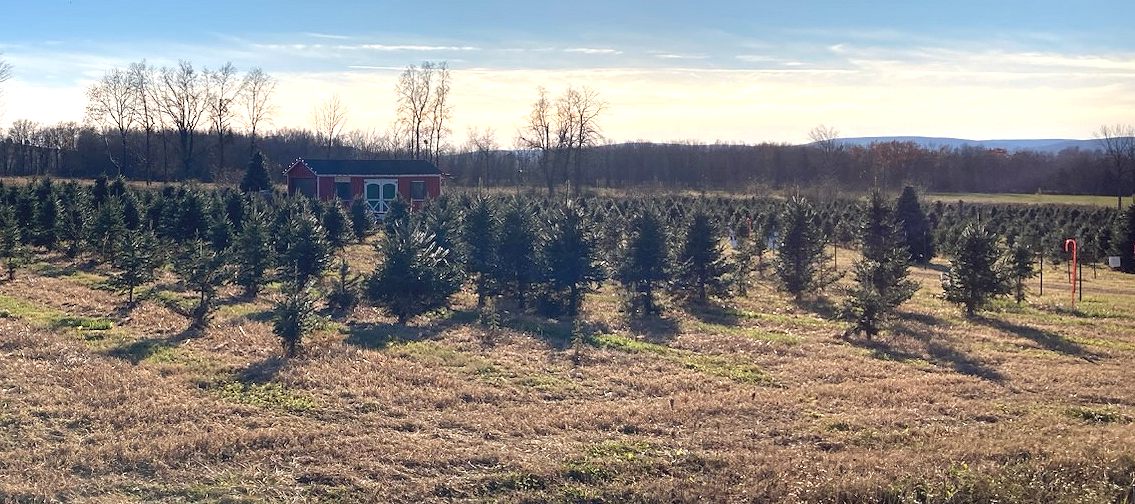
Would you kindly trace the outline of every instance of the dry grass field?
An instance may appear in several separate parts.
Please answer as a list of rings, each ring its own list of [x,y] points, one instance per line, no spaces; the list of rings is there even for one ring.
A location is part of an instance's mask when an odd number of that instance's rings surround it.
[[[924,287],[904,309],[903,319],[877,341],[841,339],[842,324],[828,320],[840,295],[797,305],[764,282],[726,307],[671,306],[666,318],[628,322],[613,286],[588,297],[579,331],[591,336],[588,345],[571,346],[572,327],[532,316],[504,313],[491,323],[479,322],[467,293],[451,311],[438,312],[403,328],[370,307],[325,319],[299,359],[284,360],[270,324],[271,300],[245,301],[229,291],[211,329],[193,334],[181,313],[190,303],[170,277],[143,292],[143,301],[131,311],[105,283],[107,273],[53,257],[26,268],[0,290],[0,501],[159,502],[333,501],[338,502],[530,501],[1041,502],[1131,502],[1135,465],[1135,277],[1104,271],[1086,273],[1084,301],[1071,308],[1061,269],[1048,269],[1045,292],[1022,305],[1004,301],[974,321],[937,297],[940,262],[913,272]],[[364,272],[374,263],[368,245],[357,245],[348,253]]]

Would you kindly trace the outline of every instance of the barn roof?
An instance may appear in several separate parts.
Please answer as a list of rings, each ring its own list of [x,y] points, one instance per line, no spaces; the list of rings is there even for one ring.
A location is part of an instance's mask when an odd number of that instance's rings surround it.
[[[357,175],[361,176],[380,175],[441,175],[440,171],[433,163],[423,160],[359,160],[337,159],[314,159],[310,160],[298,159],[296,164],[301,162],[318,175]]]

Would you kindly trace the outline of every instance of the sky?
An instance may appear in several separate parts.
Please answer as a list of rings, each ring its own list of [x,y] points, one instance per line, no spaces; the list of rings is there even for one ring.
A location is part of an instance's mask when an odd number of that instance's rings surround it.
[[[492,130],[499,145],[511,147],[541,85],[554,97],[569,86],[593,88],[606,105],[598,122],[609,141],[804,142],[812,128],[826,124],[845,136],[917,135],[983,139],[1038,138],[1089,138],[1102,124],[1135,124],[1135,1],[882,0],[868,1],[560,1],[516,0],[403,2],[368,1],[310,2],[266,1],[0,0],[5,29],[0,32],[0,54],[13,66],[13,78],[0,86],[0,128],[19,118],[47,123],[83,119],[86,89],[107,70],[144,59],[159,68],[186,59],[198,67],[216,68],[230,61],[241,71],[258,66],[279,80],[271,127],[312,127],[312,111],[337,93],[348,108],[347,128],[383,132],[394,124],[396,76],[409,65],[445,60],[452,71],[452,144],[463,145],[471,129]]]

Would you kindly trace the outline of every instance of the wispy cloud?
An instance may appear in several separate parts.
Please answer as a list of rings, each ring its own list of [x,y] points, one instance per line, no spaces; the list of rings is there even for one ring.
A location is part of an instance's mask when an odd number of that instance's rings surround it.
[[[306,32],[302,35],[313,38],[329,39],[336,40],[349,40],[353,38],[353,37],[345,35],[328,34],[324,33],[312,32]]]
[[[675,60],[703,60],[708,58],[708,56],[701,54],[684,54],[660,52],[653,52],[653,56],[658,59]]]
[[[622,51],[610,48],[596,48],[580,47],[578,48],[569,48],[562,50],[567,53],[575,53],[599,55],[619,55],[623,53]]]
[[[355,46],[337,46],[337,48],[350,50],[355,49],[359,49],[390,52],[405,51],[425,52],[436,51],[479,51],[480,47],[468,46],[452,46],[430,45],[410,45],[398,44],[394,45],[382,44],[363,44]]]

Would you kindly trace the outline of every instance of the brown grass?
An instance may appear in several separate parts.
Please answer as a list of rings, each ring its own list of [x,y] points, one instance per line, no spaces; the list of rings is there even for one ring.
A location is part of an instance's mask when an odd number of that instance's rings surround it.
[[[1085,301],[1070,310],[1067,289],[1046,284],[1045,295],[1020,306],[1004,302],[974,321],[936,297],[939,264],[914,270],[924,287],[887,334],[875,341],[839,339],[843,326],[829,320],[832,304],[821,297],[798,306],[764,282],[726,307],[671,307],[663,319],[628,321],[611,286],[588,298],[583,326],[593,341],[574,365],[567,324],[505,313],[498,329],[477,324],[468,292],[455,306],[402,328],[370,307],[322,324],[299,359],[284,361],[268,320],[270,300],[244,301],[231,288],[211,330],[188,334],[186,319],[171,309],[179,295],[168,277],[132,311],[99,281],[106,272],[74,268],[54,257],[0,289],[0,500],[135,501],[655,501],[942,502],[989,501],[1111,502],[1130,497],[1135,470],[1135,376],[1135,292],[1131,277],[1107,271],[1085,279]],[[347,254],[365,272],[375,260],[362,245]],[[109,330],[85,330],[71,319],[111,319]]]

